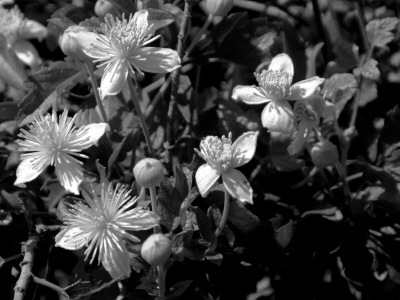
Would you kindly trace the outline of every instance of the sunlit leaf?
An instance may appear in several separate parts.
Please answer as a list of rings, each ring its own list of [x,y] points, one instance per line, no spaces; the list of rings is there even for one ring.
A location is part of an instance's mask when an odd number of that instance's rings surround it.
[[[395,37],[392,31],[397,27],[400,21],[398,18],[392,17],[388,17],[383,19],[376,19],[371,21],[367,24],[366,28],[368,39],[371,45],[379,47],[383,47],[394,39]]]

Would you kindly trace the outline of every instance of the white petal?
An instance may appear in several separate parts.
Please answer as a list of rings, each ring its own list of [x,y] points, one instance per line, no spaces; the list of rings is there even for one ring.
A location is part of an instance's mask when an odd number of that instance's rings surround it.
[[[199,191],[202,196],[202,197],[206,197],[211,187],[213,186],[220,176],[220,175],[217,171],[207,164],[203,164],[203,165],[199,167],[196,173],[195,177],[196,181]]]
[[[128,66],[124,63],[118,64],[118,61],[108,65],[102,77],[100,86],[99,91],[101,99],[104,99],[105,96],[118,94],[123,88],[126,82],[128,74]]]
[[[46,37],[48,32],[46,27],[40,23],[37,22],[33,20],[25,19],[20,28],[19,29],[19,38],[22,39],[30,39],[35,38],[39,40],[40,41],[44,39]]]
[[[271,101],[272,100],[267,98],[254,86],[247,86],[239,85],[234,88],[232,95],[232,98],[235,100],[241,101],[247,104],[253,105],[266,103],[267,102]]]
[[[234,197],[240,201],[245,202],[253,203],[253,190],[243,173],[235,169],[231,169],[231,170],[227,172],[222,174],[223,183],[228,192]]]
[[[151,211],[141,209],[136,211],[130,210],[125,213],[129,216],[122,218],[124,217],[120,217],[121,221],[124,223],[119,225],[126,230],[145,230],[150,229],[154,227],[159,223],[160,217],[155,213]]]
[[[79,184],[84,180],[83,172],[81,166],[77,163],[75,159],[69,155],[63,155],[58,157],[55,165],[55,172],[59,180],[61,185],[68,191],[77,195],[79,195],[79,188],[78,190]]]
[[[300,126],[297,132],[296,133],[295,137],[291,143],[288,147],[287,150],[290,155],[294,155],[302,150],[311,132],[312,128],[307,127],[305,122],[301,122]]]
[[[81,229],[76,227],[70,228],[67,227],[58,233],[55,238],[56,246],[69,250],[76,250],[82,248],[86,244],[89,233],[83,234]]]
[[[28,182],[33,180],[39,176],[46,168],[49,164],[44,163],[37,165],[35,169],[31,163],[34,158],[27,158],[22,161],[18,167],[16,173],[17,178],[14,184],[15,185]]]
[[[106,58],[110,57],[109,51],[112,50],[107,44],[107,39],[105,35],[92,32],[83,29],[78,31],[80,26],[74,27],[70,26],[72,27],[68,32],[68,28],[64,34],[68,34],[78,42],[82,47],[83,52],[90,57],[98,59]],[[100,42],[105,40],[106,44]]]
[[[291,107],[287,101],[281,101],[276,103],[272,102],[268,103],[264,109],[261,118],[263,126],[267,128],[271,131],[275,131],[285,133],[289,133],[293,132],[294,128],[293,121],[293,111]]]
[[[291,86],[290,90],[290,94],[288,98],[288,100],[295,100],[304,99],[313,95],[318,87],[323,83],[324,79],[317,76],[314,76],[314,77],[298,82]]]
[[[162,73],[171,72],[179,67],[181,62],[178,53],[174,50],[166,48],[150,47],[144,47],[137,50],[136,54],[140,55],[143,59],[131,59],[130,62],[137,68],[146,72],[155,73]]]
[[[24,63],[30,67],[30,68],[35,69],[42,63],[42,61],[35,47],[29,42],[25,40],[19,40],[14,44],[13,48],[17,57]]]
[[[240,167],[248,162],[252,159],[254,155],[256,150],[257,138],[259,133],[257,132],[250,131],[245,133],[244,133],[236,139],[236,141],[232,144],[232,148],[234,155],[232,162],[232,168]]]
[[[113,279],[123,277],[129,277],[131,270],[129,262],[129,254],[123,241],[124,240],[120,240],[118,246],[115,241],[114,241],[109,238],[111,245],[105,246],[105,250],[99,258],[101,261],[103,266],[110,274]],[[106,240],[101,242],[106,243]]]
[[[136,26],[136,27],[139,31],[140,32],[147,32],[149,26],[148,23],[148,11],[146,10],[138,10],[134,15],[132,22],[137,25]],[[151,33],[150,31],[149,33]]]
[[[108,130],[109,126],[107,123],[93,123],[82,127],[72,134],[70,138],[69,143],[74,145],[71,148],[78,151],[79,150],[85,149],[97,143],[100,138],[102,137],[106,130]]]
[[[289,76],[289,81],[291,84],[294,72],[294,68],[292,60],[287,54],[283,53],[276,55],[272,60],[268,68],[268,70],[278,71],[282,71],[287,73]]]

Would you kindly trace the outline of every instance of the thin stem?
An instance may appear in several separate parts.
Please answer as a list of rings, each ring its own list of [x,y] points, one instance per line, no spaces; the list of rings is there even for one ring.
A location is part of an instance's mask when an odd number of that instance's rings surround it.
[[[319,34],[322,38],[324,42],[324,46],[322,49],[323,55],[326,62],[330,61],[331,56],[332,58],[331,51],[331,45],[330,41],[327,37],[324,28],[321,16],[321,12],[318,0],[312,0],[314,14],[317,25],[318,32]]]
[[[152,207],[152,211],[155,213],[157,213],[157,200],[156,191],[154,186],[153,186],[149,188],[150,192],[151,202]]]
[[[100,117],[103,123],[108,123],[108,121],[107,116],[98,91],[98,86],[96,77],[94,73],[93,66],[93,64],[88,60],[86,60],[84,61],[92,83],[94,95],[95,95],[96,102],[100,112]]]
[[[218,227],[215,232],[215,236],[218,237],[222,232],[224,228],[228,218],[230,205],[230,196],[227,190],[225,188],[224,202],[224,206],[222,216]]]
[[[204,33],[207,29],[211,23],[214,16],[210,14],[200,30],[195,37],[191,42],[186,51],[186,55],[189,56],[192,51],[197,44],[199,40],[200,40]]]
[[[164,266],[162,265],[158,265],[160,266],[157,266],[158,279],[159,287],[159,300],[164,300],[165,298],[165,273]]]
[[[49,288],[55,291],[63,296],[67,299],[69,299],[69,295],[66,293],[64,289],[50,282],[45,279],[39,278],[31,274],[32,277],[35,283]]]
[[[142,112],[139,101],[139,96],[137,92],[133,82],[128,77],[128,85],[134,105],[137,114],[139,118],[139,119],[142,129],[148,148],[151,157],[155,157],[155,154],[152,145],[148,128],[146,122],[145,118]]]
[[[360,0],[356,0],[355,2],[355,6],[357,11],[357,21],[361,34],[364,48],[365,52],[370,52],[372,47],[370,47],[369,43],[365,29],[365,20],[362,7],[360,4]]]

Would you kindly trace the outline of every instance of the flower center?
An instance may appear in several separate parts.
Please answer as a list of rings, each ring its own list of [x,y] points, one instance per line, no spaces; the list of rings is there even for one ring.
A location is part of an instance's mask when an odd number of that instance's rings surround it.
[[[226,139],[224,135],[221,139],[215,136],[208,136],[201,142],[200,146],[201,152],[196,149],[198,154],[213,168],[220,173],[228,172],[231,168],[233,155],[232,147],[231,134]]]
[[[267,97],[272,98],[271,100],[276,101],[285,100],[289,95],[291,81],[290,83],[289,73],[282,71],[264,70],[260,73],[255,73],[256,79],[263,92]]]

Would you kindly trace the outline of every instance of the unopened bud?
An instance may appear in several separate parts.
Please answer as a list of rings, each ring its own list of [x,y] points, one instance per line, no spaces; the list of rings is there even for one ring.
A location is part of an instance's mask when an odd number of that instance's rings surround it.
[[[141,160],[134,166],[133,171],[134,176],[138,184],[146,188],[150,188],[156,186],[160,184],[164,177],[164,168],[162,164],[159,160],[152,158],[145,158]]]
[[[209,14],[216,16],[225,16],[232,8],[234,4],[233,0],[206,0],[206,7]]]
[[[86,27],[77,25],[74,25],[67,28],[64,32],[59,38],[59,45],[61,49],[66,55],[78,60],[85,60],[89,58],[83,51],[85,47],[89,47],[91,42],[97,38],[96,34],[92,32]]]
[[[141,251],[141,255],[144,260],[153,266],[157,266],[162,265],[166,262],[170,255],[172,251],[172,241],[160,233],[156,233],[158,234],[153,234],[146,239],[142,246]]]
[[[117,13],[118,10],[116,8],[112,3],[106,0],[97,0],[94,9],[95,14],[100,17],[103,17],[108,13],[112,14]]]
[[[334,144],[328,141],[322,141],[317,143],[312,147],[311,152],[311,157],[313,162],[316,167],[323,168],[325,167],[334,165],[339,160],[339,156],[337,148]]]

